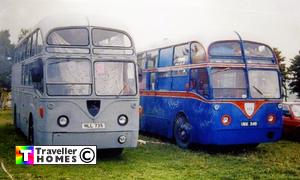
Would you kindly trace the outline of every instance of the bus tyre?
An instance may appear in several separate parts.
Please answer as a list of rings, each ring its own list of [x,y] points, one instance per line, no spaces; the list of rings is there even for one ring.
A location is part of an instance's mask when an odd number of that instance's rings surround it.
[[[173,133],[174,131],[174,137],[177,145],[181,148],[186,149],[190,147],[191,143],[191,131],[192,127],[188,121],[185,116],[180,115],[176,118],[175,122],[174,127]]]
[[[34,129],[32,116],[30,116],[29,120],[28,135],[28,141],[32,146],[34,143]]]

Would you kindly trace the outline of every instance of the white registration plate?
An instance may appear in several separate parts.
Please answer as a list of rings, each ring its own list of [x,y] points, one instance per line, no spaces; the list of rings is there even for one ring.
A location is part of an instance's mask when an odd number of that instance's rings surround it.
[[[241,126],[244,127],[257,127],[258,126],[258,122],[254,121],[244,121],[246,122],[241,122]]]
[[[82,129],[101,129],[105,128],[105,124],[103,123],[82,123]]]

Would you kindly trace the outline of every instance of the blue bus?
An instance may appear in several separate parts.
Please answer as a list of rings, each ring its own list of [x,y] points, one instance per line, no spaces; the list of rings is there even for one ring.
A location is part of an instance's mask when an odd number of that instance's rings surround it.
[[[150,50],[138,53],[138,64],[141,69],[140,84],[140,104],[142,111],[140,118],[140,130],[146,132],[176,140],[177,145],[182,148],[187,148],[194,144],[217,145],[246,145],[254,148],[260,143],[277,141],[281,138],[282,130],[282,100],[281,75],[276,57],[269,45],[240,39],[236,40],[217,41],[210,44],[206,50],[200,42],[193,41]]]

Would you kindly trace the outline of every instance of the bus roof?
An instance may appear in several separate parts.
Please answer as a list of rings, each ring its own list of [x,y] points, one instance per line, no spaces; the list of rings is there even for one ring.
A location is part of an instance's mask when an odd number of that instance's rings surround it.
[[[55,28],[62,27],[83,26],[92,26],[119,30],[128,32],[128,27],[126,26],[120,21],[108,17],[95,15],[88,15],[68,14],[62,14],[60,15],[48,16],[39,21],[39,22],[32,30],[29,34],[36,30],[36,29],[40,29],[43,37],[43,39],[45,39],[49,32]],[[17,43],[20,43],[28,36],[26,36]]]

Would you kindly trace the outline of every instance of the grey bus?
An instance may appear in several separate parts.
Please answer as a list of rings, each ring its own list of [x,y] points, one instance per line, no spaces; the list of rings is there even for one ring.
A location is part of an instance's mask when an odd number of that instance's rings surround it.
[[[35,27],[33,31],[20,40],[16,48],[12,73],[12,94],[14,123],[16,128],[21,130],[32,144],[37,145],[97,145],[97,149],[107,149],[121,153],[124,147],[137,147],[139,123],[138,117],[139,109],[139,98],[137,78],[137,65],[134,44],[129,34],[108,22],[102,22],[95,18],[89,18],[82,16],[64,17],[49,17],[44,19]]]

